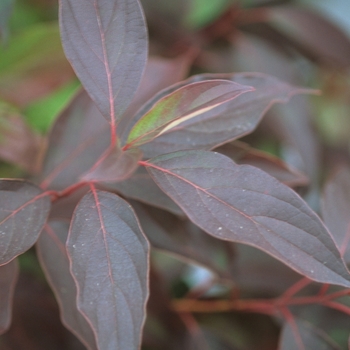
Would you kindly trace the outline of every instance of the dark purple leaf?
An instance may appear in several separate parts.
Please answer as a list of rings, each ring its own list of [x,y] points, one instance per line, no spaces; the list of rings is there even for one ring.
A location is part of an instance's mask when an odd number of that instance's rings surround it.
[[[240,84],[254,87],[255,91],[243,94],[230,102],[217,107],[212,110],[183,123],[163,135],[161,135],[151,142],[142,146],[145,157],[151,157],[166,153],[188,149],[210,149],[241,137],[253,132],[268,109],[275,103],[286,103],[294,94],[307,93],[311,90],[293,86],[283,82],[271,76],[257,73],[238,73],[233,74],[199,75],[191,78],[159,93],[148,103],[144,107],[139,113],[146,113],[156,101],[174,89],[186,84],[207,79],[227,79]]]
[[[295,319],[295,323],[294,321],[293,324],[287,323],[284,325],[280,339],[279,346],[279,350],[306,350],[310,349],[327,350],[341,350],[340,346],[331,339],[328,334],[321,329],[307,322],[300,319]]]
[[[293,40],[314,57],[322,62],[329,64],[337,68],[346,68],[350,66],[350,41],[344,32],[336,26],[314,11],[303,8],[279,7],[267,9],[267,14],[271,23],[276,27],[286,36]]]
[[[247,165],[237,165],[227,157],[214,152],[196,151],[170,153],[143,163],[161,189],[177,203],[194,223],[210,234],[220,239],[248,244],[263,250],[286,264],[293,269],[315,281],[341,285],[346,287],[350,286],[350,276],[331,237],[319,218],[295,192],[272,177],[257,168]]]
[[[23,117],[14,112],[10,108],[0,107],[0,157],[4,160],[19,166],[30,173],[36,173],[38,170],[38,157],[42,141],[41,137],[33,132],[25,122]]]
[[[150,205],[158,208],[166,210],[176,215],[184,216],[183,212],[175,202],[171,199],[157,186],[144,167],[139,167],[133,175],[129,178],[123,181],[113,184],[108,184],[108,188],[115,190],[124,196]]]
[[[225,144],[214,150],[227,156],[237,163],[240,164],[246,164],[254,166],[266,172],[281,182],[291,187],[296,186],[304,186],[308,184],[308,180],[306,176],[277,157],[270,154],[251,147],[247,144],[239,141]]]
[[[227,267],[227,262],[231,260],[235,255],[233,253],[233,246],[227,243],[209,236],[198,227],[186,219],[179,218],[171,214],[158,209],[152,208],[136,203],[132,203],[145,233],[153,247],[169,253],[174,254],[187,261],[189,260],[196,264],[200,264],[210,269],[216,273],[221,277],[227,279],[232,277]]]
[[[104,182],[117,182],[122,181],[129,178],[138,166],[138,162],[142,157],[142,152],[138,149],[134,149],[123,151],[118,147],[113,147],[108,150],[92,168],[87,173],[82,176],[82,180],[87,182],[91,181]]]
[[[339,250],[347,263],[350,263],[350,167],[344,167],[336,173],[335,176],[330,179],[325,186],[322,205],[322,212],[324,220],[332,235]]]
[[[44,229],[36,245],[38,257],[47,279],[56,297],[60,310],[61,318],[64,325],[75,334],[88,349],[97,349],[94,335],[92,329],[82,314],[78,311],[76,303],[77,295],[77,289],[73,278],[69,270],[69,262],[65,245],[68,234],[69,226],[69,222],[59,221],[52,221]]]
[[[67,108],[59,117],[53,127],[49,136],[49,144],[47,153],[44,162],[43,170],[39,180],[42,182],[41,187],[58,190],[62,190],[78,181],[80,176],[91,168],[103,153],[107,150],[110,143],[110,130],[109,125],[101,115],[95,105],[84,91],[81,91],[73,100]]]
[[[145,306],[148,296],[148,244],[141,230],[136,217],[130,205],[117,195],[92,188],[91,192],[84,196],[74,212],[67,244],[68,255],[71,263],[71,270],[78,289],[78,308],[83,314],[94,329],[99,349],[136,349],[140,347],[141,335],[145,317]]]
[[[71,220],[74,210],[78,203],[81,199],[89,190],[89,183],[85,184],[85,185],[75,189],[74,192],[69,194],[70,195],[60,197],[52,203],[52,207],[50,213],[49,220]]]
[[[182,87],[162,98],[135,124],[131,130],[127,140],[127,147],[137,146],[149,142],[160,135],[169,131],[181,124],[209,111],[245,93],[253,90],[252,88],[234,83],[228,80],[208,80],[210,81],[195,82]]]
[[[4,333],[9,327],[11,322],[12,314],[12,303],[14,291],[18,276],[19,270],[17,260],[13,260],[5,265],[0,266],[0,320],[0,334]]]
[[[266,120],[268,126],[270,127],[271,133],[275,133],[277,137],[281,142],[284,147],[286,158],[290,154],[288,162],[306,174],[310,180],[310,185],[317,185],[320,172],[319,168],[320,164],[320,146],[312,124],[313,116],[308,102],[306,96],[296,96],[285,106],[275,106]]]
[[[278,296],[300,279],[300,275],[294,271],[264,252],[248,245],[240,244],[235,245],[236,258],[232,274],[235,282],[239,287],[241,291],[247,291],[253,293],[257,291],[270,295]]]
[[[60,27],[63,46],[67,57],[85,88],[96,103],[103,116],[113,124],[123,113],[131,102],[140,82],[147,59],[147,32],[142,10],[138,0],[95,0],[86,2],[85,0],[60,0]]]
[[[14,258],[29,249],[36,241],[47,219],[50,209],[50,199],[48,195],[44,193],[37,187],[28,182],[19,180],[0,180],[0,259],[0,265],[6,264]]]

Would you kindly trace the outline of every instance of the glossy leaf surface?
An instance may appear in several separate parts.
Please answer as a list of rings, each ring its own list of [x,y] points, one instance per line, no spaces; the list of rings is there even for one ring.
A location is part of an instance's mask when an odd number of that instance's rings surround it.
[[[168,194],[184,211],[193,222],[210,234],[220,239],[239,242],[251,245],[263,250],[286,264],[295,270],[313,280],[350,287],[350,276],[329,233],[317,216],[296,193],[267,174],[249,165],[237,165],[227,157],[214,152],[196,151],[174,153],[158,157],[144,163],[151,175],[164,192]]]
[[[286,103],[292,95],[309,92],[309,90],[293,86],[283,82],[278,79],[268,75],[256,73],[238,73],[234,74],[199,75],[161,92],[150,101],[139,113],[146,113],[156,101],[175,88],[187,83],[209,79],[228,79],[239,84],[255,87],[255,90],[248,93],[243,94],[230,102],[226,103],[183,123],[174,128],[164,135],[161,135],[151,142],[142,146],[145,157],[151,157],[166,153],[188,149],[210,149],[249,134],[255,129],[268,109],[275,103]]]
[[[36,241],[47,219],[50,208],[50,198],[38,188],[30,183],[25,181],[15,180],[0,180],[0,265],[5,264],[17,256],[30,248]]]
[[[93,189],[79,203],[74,213],[67,244],[68,255],[71,263],[71,270],[78,288],[78,308],[85,316],[93,328],[96,336],[98,349],[138,349],[140,345],[141,334],[145,316],[145,306],[148,296],[148,244],[140,228],[135,215],[129,204],[116,195]]]
[[[178,125],[197,116],[209,111],[235,98],[244,93],[252,90],[250,87],[244,86],[225,80],[212,80],[208,81],[198,82],[187,85],[175,91],[164,97],[155,104],[148,113],[141,118],[134,126],[130,132],[127,142],[127,146],[137,146],[150,141],[160,135],[174,128]]]
[[[85,0],[60,0],[60,25],[62,41],[65,52],[77,75],[105,118],[113,123],[118,119],[127,108],[133,97],[140,82],[147,58],[147,33],[142,10],[138,0],[95,0],[86,2]]]
[[[38,257],[41,265],[58,302],[60,309],[61,318],[64,325],[76,335],[88,349],[97,349],[94,336],[92,329],[86,320],[77,308],[76,300],[77,296],[77,289],[73,278],[69,269],[69,262],[66,249],[66,240],[68,235],[69,223],[64,221],[53,221],[46,225],[36,245]]]
[[[87,181],[118,182],[129,178],[138,166],[138,162],[142,157],[142,152],[138,149],[134,149],[123,151],[120,148],[114,147],[108,150],[92,168],[87,173],[83,175],[82,180]]]
[[[4,333],[9,327],[11,322],[12,314],[12,303],[15,286],[18,277],[19,269],[18,265],[17,260],[13,260],[5,265],[0,266],[0,320],[0,334]]]
[[[350,263],[350,170],[348,167],[344,167],[336,173],[334,177],[329,180],[324,190],[322,211],[324,220],[332,235],[342,255],[347,263]]]
[[[108,148],[110,141],[110,132],[109,125],[99,112],[85,91],[81,91],[71,102],[65,111],[64,110],[55,123],[49,135],[49,143],[44,162],[43,170],[39,179],[42,183],[42,187],[58,190],[64,189],[78,181],[80,176],[91,168],[99,158]]]

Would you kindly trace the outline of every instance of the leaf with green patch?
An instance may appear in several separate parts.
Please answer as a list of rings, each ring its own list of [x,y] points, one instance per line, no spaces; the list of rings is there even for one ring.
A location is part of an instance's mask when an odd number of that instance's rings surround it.
[[[162,98],[134,125],[129,134],[126,147],[135,147],[151,141],[157,137],[176,127],[178,125],[186,121],[190,120],[223,104],[234,99],[242,94],[253,90],[252,88],[231,82],[227,80],[212,80],[192,83],[184,86]]]

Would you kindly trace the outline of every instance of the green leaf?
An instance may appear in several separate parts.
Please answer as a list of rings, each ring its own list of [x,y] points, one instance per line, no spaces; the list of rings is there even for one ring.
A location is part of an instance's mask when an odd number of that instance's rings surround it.
[[[29,105],[25,110],[24,113],[27,118],[28,123],[34,127],[37,130],[44,133],[49,129],[55,119],[63,110],[78,90],[81,84],[76,80],[75,81],[70,82],[48,96],[38,100]]]
[[[231,2],[230,0],[218,0],[214,1],[200,0],[191,0],[189,6],[189,10],[184,20],[186,26],[192,29],[197,29],[205,26],[212,22],[220,16],[227,8]]]

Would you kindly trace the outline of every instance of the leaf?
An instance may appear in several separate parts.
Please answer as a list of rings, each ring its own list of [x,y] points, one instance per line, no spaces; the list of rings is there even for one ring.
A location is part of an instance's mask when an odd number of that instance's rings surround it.
[[[251,147],[249,145],[239,141],[234,141],[234,142],[223,145],[214,150],[227,156],[237,163],[240,164],[246,164],[254,166],[266,172],[281,182],[291,187],[298,186],[304,186],[308,184],[308,180],[307,177],[296,169],[290,166],[279,158],[267,153]]]
[[[268,109],[275,103],[286,103],[294,94],[309,93],[313,91],[295,86],[293,86],[283,82],[278,79],[268,75],[257,73],[238,73],[236,74],[223,74],[201,75],[195,76],[170,88],[159,93],[142,108],[138,113],[146,113],[155,102],[171,91],[180,86],[205,79],[228,79],[242,85],[248,85],[254,87],[255,90],[242,95],[231,101],[215,108],[205,113],[183,123],[174,128],[165,134],[161,135],[151,142],[142,146],[142,149],[145,157],[153,157],[161,154],[190,149],[211,149],[218,146],[246,135],[254,131],[257,126]]]
[[[43,192],[37,187],[28,182],[19,180],[0,180],[0,265],[6,264],[19,255],[26,251],[36,242],[49,214],[50,206],[50,200],[47,194]]]
[[[56,200],[52,203],[52,206],[49,219],[54,221],[59,220],[68,220],[70,221],[73,215],[74,210],[79,202],[82,198],[89,190],[89,184],[84,184],[86,185],[76,188],[73,192],[66,196],[61,197]]]
[[[122,181],[129,178],[138,166],[138,162],[142,157],[142,152],[138,149],[134,149],[123,151],[118,147],[113,147],[108,150],[105,154],[87,173],[82,176],[82,180],[87,182],[91,181],[104,182],[117,182]]]
[[[95,0],[87,2],[83,0],[60,0],[60,27],[63,46],[67,57],[71,63],[78,77],[104,117],[114,125],[116,121],[127,108],[135,94],[143,73],[147,58],[147,33],[142,10],[138,0]]]
[[[190,64],[193,59],[194,53],[191,51],[173,59],[166,59],[154,56],[149,58],[146,67],[141,83],[132,101],[123,116],[118,126],[117,131],[123,142],[127,138],[132,126],[138,121],[133,118],[138,109],[152,97],[161,90],[181,80],[185,79],[190,68]],[[139,114],[139,119],[143,116]]]
[[[183,216],[184,214],[183,212],[174,201],[173,201],[163,192],[158,187],[145,169],[144,167],[139,167],[133,175],[129,178],[121,182],[116,183],[107,185],[110,190],[115,190],[119,193],[126,197],[145,203],[158,208],[166,210],[176,215]]]
[[[1,299],[0,308],[0,334],[4,333],[9,327],[11,323],[12,313],[12,303],[14,291],[18,276],[19,270],[17,260],[13,260],[5,265],[0,266],[0,301]]]
[[[27,122],[36,130],[42,134],[46,135],[54,122],[57,116],[61,114],[62,112],[71,101],[77,93],[81,88],[80,82],[76,79],[74,79],[47,96],[33,102],[28,105],[23,112],[26,117]]]
[[[91,168],[103,153],[108,149],[110,142],[110,129],[108,124],[99,112],[85,91],[81,91],[71,102],[69,106],[64,110],[55,123],[49,135],[49,146],[45,158],[42,172],[38,180],[41,181],[41,187],[57,190],[62,190],[78,181],[80,176]]]
[[[260,294],[278,297],[286,291],[293,284],[300,280],[300,275],[287,266],[266,253],[251,246],[243,244],[235,244],[236,257],[232,275],[235,282],[241,292],[253,293],[259,291]]]
[[[138,349],[140,345],[141,334],[145,317],[145,306],[148,296],[148,244],[141,230],[136,217],[129,204],[119,197],[111,193],[95,190],[92,186],[92,191],[85,195],[74,212],[67,244],[67,250],[71,265],[71,270],[78,289],[78,308],[83,314],[94,329],[99,349]]]
[[[36,245],[38,257],[46,277],[54,293],[60,309],[61,318],[64,325],[77,336],[82,343],[89,349],[97,349],[94,334],[89,324],[77,308],[76,302],[77,294],[77,289],[73,278],[69,270],[69,262],[65,245],[68,234],[69,226],[69,222],[59,221],[51,221],[44,229]]]
[[[4,160],[20,167],[30,173],[36,173],[38,170],[40,149],[42,146],[42,138],[31,130],[22,117],[8,106],[0,104],[0,157]]]
[[[235,98],[244,93],[252,90],[250,87],[244,86],[225,80],[213,80],[209,81],[195,82],[182,87],[162,98],[134,125],[129,134],[126,147],[134,147],[148,142],[184,122],[213,109],[218,106]]]
[[[267,174],[256,168],[246,165],[237,165],[228,158],[217,153],[202,151],[188,151],[164,155],[143,163],[161,189],[173,199],[189,217],[189,219],[208,233],[220,239],[248,244],[265,251],[298,272],[316,281],[346,286],[350,286],[350,276],[330,235],[318,217],[296,193]]]
[[[280,7],[268,9],[266,13],[267,17],[271,24],[277,28],[288,38],[301,45],[302,49],[311,54],[312,57],[324,63],[329,64],[337,68],[348,68],[350,64],[350,40],[344,32],[321,15],[315,11],[302,8]]]
[[[322,212],[325,223],[329,229],[340,252],[346,262],[350,264],[350,183],[350,167],[343,167],[327,182],[324,190],[322,204]]]
[[[213,2],[209,2],[205,0],[189,0],[189,9],[186,14],[184,21],[190,29],[198,29],[205,26],[212,22],[220,16],[230,5],[230,0],[220,0]]]
[[[60,40],[59,31],[57,23],[44,23],[33,25],[12,37],[7,46],[2,49],[0,45],[0,94],[3,99],[19,107],[24,107],[31,103],[38,98],[42,98],[73,79],[74,73],[64,54]]]
[[[286,323],[283,328],[280,340],[279,346],[279,350],[306,350],[310,349],[327,350],[341,350],[340,346],[333,341],[326,332],[323,331],[319,328],[307,322],[300,319],[296,319],[294,324]]]
[[[310,180],[310,185],[315,186],[319,182],[320,168],[320,161],[321,151],[318,139],[311,121],[315,118],[310,108],[309,102],[305,96],[300,95],[295,97],[285,106],[276,106],[265,121],[276,134],[277,138],[283,143],[285,149],[294,155],[290,161],[295,166],[306,174]]]
[[[208,235],[195,225],[188,220],[177,217],[164,211],[136,203],[131,203],[136,212],[144,231],[152,246],[152,247],[175,255],[186,261],[190,260],[192,263],[202,265],[212,270],[219,276],[226,279],[233,277],[225,264],[235,257],[233,246]]]

